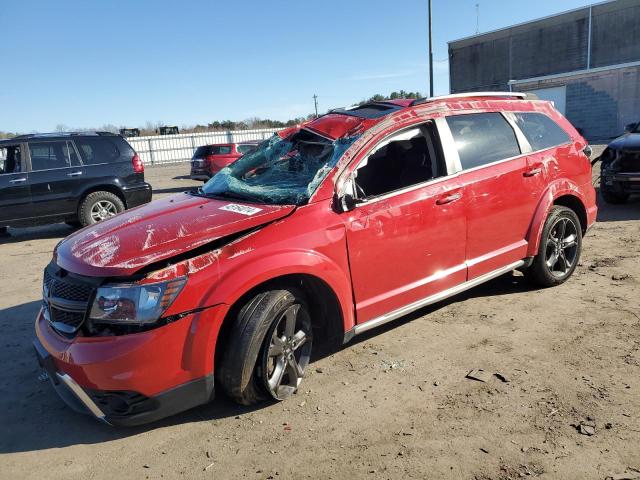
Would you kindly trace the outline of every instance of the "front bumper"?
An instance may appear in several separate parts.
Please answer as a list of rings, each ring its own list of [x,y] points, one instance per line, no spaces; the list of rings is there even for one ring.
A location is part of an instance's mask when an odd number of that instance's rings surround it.
[[[59,396],[74,410],[88,414],[111,425],[128,426],[151,422],[208,402],[214,394],[213,359],[216,339],[223,315],[221,307],[211,307],[159,328],[140,333],[120,336],[63,338],[53,330],[40,311],[36,324],[36,337],[34,345],[38,362],[45,371]]]
[[[152,188],[150,184],[146,183],[144,183],[137,185],[123,188],[123,191],[127,208],[131,208],[151,202],[152,196]]]
[[[640,172],[632,173],[614,173],[603,171],[601,179],[601,187],[613,192],[620,193],[640,193]]]

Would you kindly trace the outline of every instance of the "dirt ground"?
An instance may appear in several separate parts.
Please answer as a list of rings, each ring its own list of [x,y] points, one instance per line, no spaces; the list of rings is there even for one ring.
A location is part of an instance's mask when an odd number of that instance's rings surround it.
[[[600,204],[599,222],[585,239],[583,257],[574,277],[557,289],[532,290],[519,275],[508,275],[382,328],[311,364],[300,392],[287,402],[246,409],[220,397],[213,403],[145,427],[117,430],[67,409],[48,384],[38,381],[38,370],[32,351],[33,324],[41,294],[41,275],[55,244],[72,230],[64,225],[13,230],[13,238],[0,242],[0,323],[2,330],[0,349],[0,478],[87,478],[237,478],[260,479],[295,478],[410,478],[503,479],[512,478],[599,479],[627,473],[618,478],[640,478],[640,198],[619,208]],[[186,173],[186,165],[148,169],[146,174],[159,196],[189,188],[196,183],[175,177]],[[507,383],[492,375],[486,383],[465,378],[470,370],[479,368],[506,376]]]

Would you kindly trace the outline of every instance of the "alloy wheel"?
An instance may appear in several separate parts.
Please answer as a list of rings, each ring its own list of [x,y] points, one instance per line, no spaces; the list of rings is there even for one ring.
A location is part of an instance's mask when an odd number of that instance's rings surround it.
[[[578,228],[571,218],[562,217],[557,219],[549,230],[546,246],[545,261],[550,273],[556,277],[561,278],[571,272],[578,255]]]
[[[296,391],[302,380],[305,369],[309,363],[312,343],[312,336],[311,321],[305,309],[299,304],[293,304],[284,312],[272,327],[268,347],[263,358],[264,379],[265,387],[273,398],[280,400],[287,398]]]
[[[98,222],[114,216],[118,213],[116,205],[110,201],[106,200],[100,200],[93,205],[90,212],[93,222]]]

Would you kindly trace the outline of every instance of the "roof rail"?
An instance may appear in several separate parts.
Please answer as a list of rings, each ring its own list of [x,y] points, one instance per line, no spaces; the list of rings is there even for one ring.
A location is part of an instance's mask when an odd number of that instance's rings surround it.
[[[441,100],[483,97],[504,98],[531,99],[538,98],[533,95],[523,92],[467,92],[465,93],[460,93],[419,99],[415,100],[411,105],[414,106]]]
[[[22,134],[11,138],[14,139],[25,139],[32,138],[36,139],[41,138],[67,137],[74,136],[94,136],[118,136],[120,135],[111,132],[105,131],[77,131],[75,132],[56,132],[40,133]]]

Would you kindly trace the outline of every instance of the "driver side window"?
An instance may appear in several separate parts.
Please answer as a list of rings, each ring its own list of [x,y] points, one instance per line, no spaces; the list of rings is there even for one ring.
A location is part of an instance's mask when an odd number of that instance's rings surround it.
[[[355,172],[354,183],[357,199],[368,199],[425,182],[445,175],[446,171],[435,127],[431,121],[422,125],[405,130],[389,137],[377,145],[362,162]]]
[[[0,174],[6,174],[19,173],[24,171],[21,150],[21,146],[17,145],[15,146],[8,146],[0,148]]]

